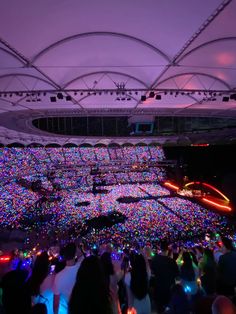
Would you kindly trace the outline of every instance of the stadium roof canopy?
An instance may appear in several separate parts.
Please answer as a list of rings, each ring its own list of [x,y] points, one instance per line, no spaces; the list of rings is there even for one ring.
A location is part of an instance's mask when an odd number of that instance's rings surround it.
[[[24,142],[58,142],[62,144],[69,140],[63,136],[51,135],[33,127],[31,121],[36,118],[51,116],[91,116],[96,115],[105,116],[182,116],[221,117],[236,118],[236,0],[134,0],[122,0],[118,1],[106,0],[42,0],[38,1],[26,0],[9,0],[0,2],[0,142],[6,143],[19,141]],[[75,139],[79,145],[84,139]]]

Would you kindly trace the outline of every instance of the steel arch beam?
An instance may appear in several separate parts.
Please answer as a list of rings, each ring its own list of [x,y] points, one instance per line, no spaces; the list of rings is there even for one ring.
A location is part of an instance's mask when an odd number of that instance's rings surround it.
[[[157,85],[159,81],[168,70],[170,67],[176,64],[176,60],[183,54],[192,43],[214,20],[232,1],[233,0],[223,0],[223,1],[216,9],[211,16],[206,19],[205,21],[200,27],[194,34],[184,45],[177,53],[172,59],[162,72],[162,73],[158,75],[158,76],[154,81],[149,87],[150,89]],[[136,106],[137,108],[140,102],[138,102]]]
[[[6,102],[7,104],[12,105],[13,105],[13,102],[8,100],[1,97],[0,96],[0,101]],[[15,110],[5,109],[7,108],[1,108],[0,106],[0,109],[5,111],[8,112],[15,112]]]
[[[41,81],[53,87],[54,88],[56,87],[53,84],[42,78],[40,78],[34,75],[29,74],[17,73],[8,73],[10,74],[5,74],[0,76],[0,81],[3,78],[7,77],[16,76],[21,76],[33,78]],[[55,90],[56,92],[56,89]]]
[[[224,38],[219,38],[209,41],[205,42],[202,44],[192,49],[183,55],[179,57],[180,58],[176,60],[176,62],[177,64],[191,54],[195,52],[200,49],[213,44],[224,41],[233,41],[235,40],[236,42],[236,37],[222,37]]]
[[[26,65],[28,65],[28,59],[18,51],[14,48],[7,42],[2,38],[0,36],[0,43],[1,43],[6,47],[12,51],[12,55],[13,53],[17,58],[21,59],[21,62]]]
[[[215,10],[203,23],[199,28],[193,35],[185,44],[179,51],[175,56],[173,60],[175,62],[187,49],[199,36],[199,35],[203,33],[207,28],[216,18],[232,1],[233,0],[223,0],[221,4],[218,5],[218,6]]]
[[[4,47],[0,47],[0,51],[1,50],[12,57],[17,60],[23,65],[25,65],[25,64],[20,57],[21,56],[19,56],[15,54],[10,51],[7,51],[9,50],[2,48]]]
[[[155,87],[156,88],[161,84],[171,79],[185,75],[196,75],[205,76],[210,78],[216,80],[221,83],[226,87],[227,87],[228,90],[232,90],[231,89],[230,85],[221,79],[218,78],[213,75],[208,74],[199,72],[184,72],[186,73],[181,73],[174,75],[159,82],[157,84]]]
[[[82,33],[73,35],[62,39],[56,42],[55,42],[42,50],[35,56],[33,58],[30,63],[32,64],[36,62],[40,57],[56,47],[65,43],[69,41],[81,38],[83,38],[95,36],[110,36],[124,38],[133,41],[137,42],[142,45],[152,50],[156,53],[160,55],[169,62],[171,61],[169,57],[161,50],[155,46],[141,39],[131,35],[121,33],[113,32],[89,32],[85,33]]]

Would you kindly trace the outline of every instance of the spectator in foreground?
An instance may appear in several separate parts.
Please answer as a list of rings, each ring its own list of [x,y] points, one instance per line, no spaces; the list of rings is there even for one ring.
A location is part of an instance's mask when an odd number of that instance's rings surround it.
[[[182,253],[181,254],[182,258],[182,262],[180,268],[180,275],[181,281],[185,291],[188,296],[193,296],[197,294],[198,290],[198,285],[197,281],[198,275],[198,269],[196,265],[193,261],[189,252],[184,252]]]
[[[213,303],[212,308],[212,314],[236,314],[236,308],[232,302],[227,297],[223,296],[218,296]]]
[[[223,245],[224,253],[219,259],[218,265],[219,281],[219,292],[224,295],[229,296],[233,296],[234,294],[234,290],[236,286],[236,251],[231,240],[223,236],[222,241]]]
[[[43,303],[47,306],[47,313],[49,314],[53,314],[53,294],[52,290],[54,279],[54,275],[50,274],[50,268],[49,257],[47,253],[48,252],[42,252],[36,259],[33,268],[32,273],[28,281],[28,285],[30,294],[31,296],[32,304]]]
[[[131,271],[127,273],[125,277],[125,281],[127,289],[128,299],[128,309],[134,308],[138,314],[151,314],[151,305],[150,298],[148,293],[150,277],[151,277],[151,272],[148,263],[145,259],[143,255],[134,253],[131,257],[130,262],[131,260]]]
[[[118,293],[118,282],[119,282],[121,278],[120,274],[115,272],[114,267],[112,262],[111,253],[109,252],[104,252],[101,257],[101,262],[103,266],[106,278],[107,283],[109,288],[113,313],[116,314],[121,314],[121,310],[120,305]]]
[[[212,314],[211,308],[214,301],[217,296],[216,293],[216,289],[217,269],[217,265],[215,261],[215,258],[213,250],[206,248],[205,250],[204,248],[203,256],[199,263],[199,269],[201,273],[201,285],[203,289],[204,293],[204,295],[196,301],[194,311],[195,309],[195,314]]]
[[[68,304],[71,294],[73,287],[75,283],[77,273],[80,266],[80,260],[76,263],[76,245],[73,243],[69,243],[65,248],[63,253],[66,261],[66,266],[63,270],[56,274],[53,287],[53,291],[54,295],[53,300],[53,308],[54,314],[67,314],[68,310]]]
[[[157,310],[158,312],[162,312],[168,304],[170,299],[171,288],[175,283],[175,279],[178,274],[178,268],[176,262],[172,258],[168,257],[168,244],[165,242],[161,242],[161,253],[156,255],[153,259],[151,265],[152,271],[154,275],[154,300],[156,304]]]
[[[91,255],[83,260],[77,274],[76,280],[71,296],[69,303],[69,314],[92,314],[96,313],[107,314],[113,314],[110,295],[105,273],[101,262],[99,257]]]
[[[201,273],[201,281],[202,287],[206,295],[211,295],[215,293],[216,291],[216,287],[217,269],[217,265],[214,258],[214,254],[212,250],[208,248],[207,247],[204,251],[202,260],[199,264],[199,269]]]
[[[171,295],[170,302],[168,308],[168,310],[164,313],[173,314],[190,314],[190,307],[189,303],[188,298],[184,290],[182,285],[178,284],[175,284],[171,290]]]
[[[13,314],[20,313],[29,314],[31,309],[31,304],[30,295],[27,288],[26,282],[28,275],[28,271],[20,269],[10,271],[3,276],[1,284],[2,290],[2,302],[5,312],[4,314]]]

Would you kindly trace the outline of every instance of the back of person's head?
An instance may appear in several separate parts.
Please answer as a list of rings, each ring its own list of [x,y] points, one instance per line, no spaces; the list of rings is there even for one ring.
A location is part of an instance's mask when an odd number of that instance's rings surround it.
[[[109,276],[109,275],[113,275],[114,274],[114,270],[112,262],[111,253],[109,252],[104,252],[101,257],[101,261],[104,268],[105,274]]]
[[[202,268],[203,266],[203,271],[206,275],[206,272],[209,276],[210,274],[215,275],[217,270],[217,264],[216,264],[213,250],[212,250],[208,248],[207,247],[204,251],[203,256],[203,263]]]
[[[130,287],[132,292],[136,298],[140,300],[144,298],[147,295],[148,291],[148,278],[146,264],[144,257],[140,254],[133,254],[131,260],[130,258],[131,266],[131,278]]]
[[[232,302],[231,301],[231,300],[224,296],[218,296],[214,301],[212,305],[212,314],[236,314],[236,308]]]
[[[189,281],[194,281],[195,277],[195,275],[194,270],[192,264],[192,260],[191,256],[189,252],[183,252],[183,257],[182,255],[183,261],[183,263],[180,270],[180,275],[182,279]]]
[[[183,253],[182,257],[183,261],[184,264],[188,264],[192,265],[192,258],[190,253],[188,252],[183,252]]]
[[[54,271],[56,274],[63,270],[64,269],[66,265],[65,261],[61,261],[57,259],[57,260],[54,261],[55,268]]]
[[[25,314],[29,313],[31,306],[31,298],[27,287],[26,282],[28,275],[28,271],[24,270],[14,270],[9,272],[4,275],[1,281],[2,295],[2,303],[7,314],[8,313],[25,313]]]
[[[40,286],[44,280],[47,276],[49,272],[49,258],[47,252],[43,252],[39,255],[38,255],[33,266],[33,268],[31,276],[29,280],[29,287],[31,295],[38,295],[40,291]]]
[[[214,259],[214,255],[213,250],[212,250],[209,248],[205,248],[203,254],[204,258],[208,261],[212,261],[212,262],[216,261]]]
[[[106,278],[102,264],[99,257],[91,255],[83,260],[78,271],[75,284],[72,291],[71,297],[69,303],[69,314],[75,314],[79,313],[84,314],[90,314],[99,313],[110,314],[109,292],[109,288],[107,284]]]
[[[233,243],[234,242],[230,239],[226,237],[222,237],[221,239],[223,244],[226,249],[231,251],[235,249]]]
[[[86,257],[82,262],[77,274],[76,281],[77,283],[77,281],[81,283],[84,281],[89,282],[102,280],[104,277],[104,270],[103,266],[99,257],[91,255],[91,256]]]
[[[43,252],[39,255],[37,256],[33,266],[33,269],[40,269],[38,268],[42,269],[42,268],[47,266],[48,268],[49,264],[49,257],[47,252],[45,251]]]
[[[166,241],[162,241],[160,244],[160,247],[162,252],[166,252],[168,249],[168,243]]]
[[[36,304],[32,307],[31,314],[48,314],[46,305],[42,303],[37,303],[39,304]]]
[[[68,243],[63,250],[63,256],[67,262],[68,261],[74,259],[76,254],[76,247],[75,243],[71,242],[73,243]]]

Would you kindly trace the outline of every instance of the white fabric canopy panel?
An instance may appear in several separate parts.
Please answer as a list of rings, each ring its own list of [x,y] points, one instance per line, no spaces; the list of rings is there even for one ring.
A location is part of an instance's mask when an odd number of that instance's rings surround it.
[[[100,110],[101,115],[108,112],[119,113],[137,114],[137,110],[144,114],[153,109],[153,115],[188,115],[236,117],[236,100],[230,99],[225,101],[224,97],[229,97],[235,92],[236,84],[236,2],[232,0],[176,0],[118,1],[103,0],[96,2],[89,0],[54,0],[49,1],[11,0],[0,2],[0,121],[10,121],[3,126],[9,129],[17,128],[11,124],[14,113],[17,121],[20,111],[28,111],[23,134],[30,133],[30,116],[48,115],[51,110],[80,111],[86,115],[92,115],[94,110]],[[63,92],[63,99],[57,99],[58,92]],[[155,92],[154,97],[148,97],[151,91]],[[57,97],[56,101],[52,102],[51,97]],[[141,96],[146,96],[146,100],[141,100]],[[157,93],[160,97],[156,100]]]

